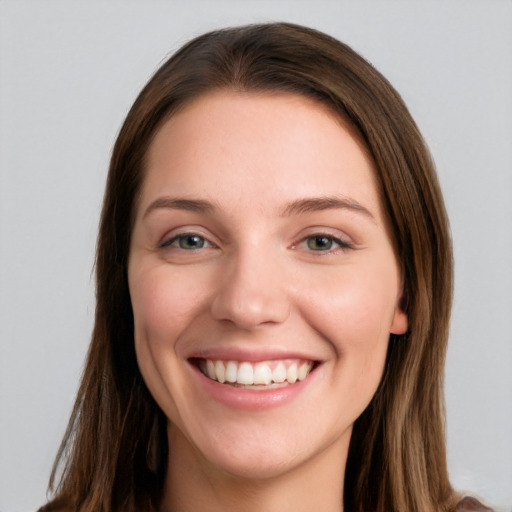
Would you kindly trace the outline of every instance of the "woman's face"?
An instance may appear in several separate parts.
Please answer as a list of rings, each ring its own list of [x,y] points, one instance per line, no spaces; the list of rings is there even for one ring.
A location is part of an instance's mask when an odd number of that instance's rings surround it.
[[[246,477],[274,477],[310,461],[345,459],[353,423],[369,403],[382,376],[390,333],[403,333],[407,328],[406,314],[400,310],[401,278],[374,180],[373,164],[356,138],[334,115],[312,100],[289,94],[248,94],[223,91],[209,94],[194,101],[162,126],[148,152],[147,172],[138,203],[130,251],[128,277],[135,322],[135,343],[140,370],[151,393],[168,418],[173,451],[197,465]]]

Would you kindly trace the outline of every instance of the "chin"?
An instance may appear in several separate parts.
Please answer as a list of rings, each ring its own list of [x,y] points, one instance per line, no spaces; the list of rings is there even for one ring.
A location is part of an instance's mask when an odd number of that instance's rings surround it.
[[[207,436],[203,436],[204,432],[187,432],[186,438],[176,426],[172,435],[184,451],[183,456],[189,457],[192,452],[196,461],[209,472],[224,474],[236,479],[255,480],[277,479],[291,474],[306,466],[313,465],[319,460],[334,454],[333,460],[344,461],[352,428],[347,428],[341,437],[329,431],[322,432],[321,426],[305,425],[301,428],[297,423],[290,425],[284,421],[254,422],[243,421],[239,419],[230,424],[217,425],[208,431]],[[317,434],[313,440],[312,431]]]
[[[242,453],[234,453],[234,451],[230,451],[212,454],[209,461],[215,468],[232,477],[247,480],[257,480],[276,479],[292,472],[304,463],[297,454],[285,453],[281,450],[260,449],[259,450]]]

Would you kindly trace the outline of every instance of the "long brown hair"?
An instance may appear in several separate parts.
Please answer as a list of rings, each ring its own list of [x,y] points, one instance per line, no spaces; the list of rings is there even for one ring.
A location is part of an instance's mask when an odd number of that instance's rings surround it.
[[[220,88],[250,92],[280,91],[307,96],[323,104],[356,127],[374,161],[380,196],[388,215],[397,256],[402,268],[404,287],[403,307],[408,312],[409,328],[407,334],[390,336],[387,362],[381,384],[370,405],[354,425],[345,477],[344,509],[352,512],[421,512],[446,511],[454,508],[455,495],[448,480],[444,431],[443,376],[452,293],[452,251],[447,218],[433,163],[422,137],[401,98],[384,77],[347,45],[312,29],[279,22],[214,31],[194,39],[163,64],[138,96],[122,127],[113,150],[99,231],[96,262],[97,298],[95,324],[84,373],[72,416],[52,473],[50,489],[61,475],[53,501],[40,510],[49,511],[62,507],[79,512],[151,511],[158,508],[168,456],[165,417],[146,389],[136,362],[133,334],[133,318],[127,282],[127,262],[136,198],[144,178],[145,156],[157,129],[177,110],[204,93]]]

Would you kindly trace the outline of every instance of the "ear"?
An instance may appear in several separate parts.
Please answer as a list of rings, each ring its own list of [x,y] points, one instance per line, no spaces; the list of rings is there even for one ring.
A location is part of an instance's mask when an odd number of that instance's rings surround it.
[[[408,329],[408,317],[404,310],[398,305],[397,305],[395,309],[392,323],[390,329],[390,333],[397,335],[405,334]]]
[[[406,312],[408,309],[408,295],[404,285],[403,276],[400,283],[400,290],[399,295],[397,298],[392,323],[390,329],[390,334],[401,335],[406,333],[408,329],[408,315]]]

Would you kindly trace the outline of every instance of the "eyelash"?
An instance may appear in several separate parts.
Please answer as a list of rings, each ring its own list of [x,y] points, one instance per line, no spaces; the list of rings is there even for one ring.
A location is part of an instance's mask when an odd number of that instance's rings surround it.
[[[210,242],[203,236],[197,233],[191,232],[189,233],[181,233],[167,240],[165,240],[158,246],[162,249],[173,246],[177,241],[176,249],[180,249],[186,251],[193,251],[206,248],[204,246],[206,243],[208,246],[207,248],[215,246]],[[185,248],[180,246],[180,242],[182,242],[188,239],[192,239],[193,238],[199,239],[202,243],[201,247],[193,248]]]
[[[298,244],[294,244],[291,248],[296,249],[299,245],[303,244],[312,252],[328,254],[346,250],[353,249],[353,245],[348,242],[329,234],[321,233],[315,233],[303,238]],[[162,242],[158,248],[165,248],[174,246],[176,249],[180,249],[186,251],[194,251],[207,248],[216,247],[208,239],[203,236],[193,232],[181,233],[169,239]],[[182,246],[182,242],[190,241],[194,237],[200,245],[199,247],[186,248]],[[318,242],[322,240],[325,246],[315,249],[310,246],[309,242],[314,241]],[[333,248],[334,244],[338,248]]]
[[[350,243],[332,235],[324,233],[314,233],[302,239],[299,244],[305,244],[308,249],[313,253],[330,254],[351,249],[355,247]],[[308,242],[317,240],[316,241],[322,240],[326,241],[329,246],[323,249],[312,249]],[[293,248],[297,248],[297,245],[294,245]],[[338,247],[333,247],[334,244]]]

